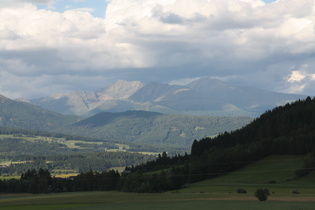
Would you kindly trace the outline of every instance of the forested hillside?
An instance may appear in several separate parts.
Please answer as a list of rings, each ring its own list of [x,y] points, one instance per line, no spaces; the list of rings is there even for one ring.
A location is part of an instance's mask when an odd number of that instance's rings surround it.
[[[193,143],[190,156],[182,156],[168,157],[166,152],[156,160],[151,161],[146,164],[130,168],[133,173],[133,179],[143,179],[140,173],[165,169],[164,174],[171,177],[177,177],[176,182],[173,180],[172,186],[168,185],[168,187],[180,186],[186,183],[191,183],[226,174],[261,159],[271,155],[302,155],[312,154],[305,161],[304,168],[296,171],[296,176],[302,176],[308,174],[310,171],[315,170],[315,99],[309,97],[305,100],[301,100],[275,108],[265,113],[243,128],[232,132],[225,132],[213,138],[208,137],[200,140]]]
[[[293,103],[278,107],[268,111],[243,128],[229,133],[226,132],[214,138],[207,138],[194,142],[191,152],[192,156],[199,156],[207,154],[211,148],[242,148],[240,147],[247,148],[248,154],[255,154],[252,158],[264,157],[268,155],[275,154],[281,155],[284,154],[291,154],[295,155],[304,154],[312,151],[315,145],[315,99],[308,98],[302,101],[300,100]]]
[[[254,121],[243,128],[229,133],[226,132],[214,138],[205,138],[199,141],[195,141],[192,146],[191,155],[191,161],[195,163],[191,169],[191,173],[196,173],[205,174],[201,179],[229,172],[241,167],[248,163],[256,161],[270,155],[298,155],[310,153],[315,150],[315,99],[309,97],[305,100],[300,100],[293,103],[278,107],[266,112]]]
[[[165,151],[189,151],[192,143],[194,139],[198,139],[209,136],[213,136],[226,131],[231,131],[239,128],[249,123],[253,119],[246,117],[225,117],[203,116],[177,115],[166,115],[154,112],[138,111],[126,111],[128,112],[116,113],[106,113],[104,112],[78,122],[71,126],[69,129],[63,132],[92,137],[109,141],[117,141],[129,144],[131,143],[136,144],[154,151],[162,152],[163,151],[154,149],[163,146]]]

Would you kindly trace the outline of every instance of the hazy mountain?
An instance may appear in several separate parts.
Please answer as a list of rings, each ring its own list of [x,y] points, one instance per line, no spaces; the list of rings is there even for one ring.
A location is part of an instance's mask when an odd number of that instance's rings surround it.
[[[194,81],[186,85],[177,85],[161,84],[154,82],[145,85],[140,82],[134,81],[135,82],[118,81],[108,87],[99,90],[95,92],[76,92],[65,94],[61,94],[42,99],[31,100],[32,103],[45,108],[65,114],[76,114],[86,116],[90,116],[104,111],[109,112],[123,112],[129,110],[139,110],[159,112],[167,114],[183,114],[202,115],[225,116],[247,116],[256,117],[267,110],[279,105],[282,105],[289,102],[304,98],[306,96],[290,94],[286,94],[248,87],[234,86],[228,84],[222,81],[206,77]]]
[[[53,130],[55,131],[68,125],[76,122],[83,118],[76,116],[68,116],[57,113],[52,111],[46,110],[40,107],[24,102],[12,100],[0,95],[0,126],[4,127],[21,128],[35,130],[42,130],[46,131]]]
[[[287,94],[275,92],[257,88],[237,86],[232,86],[222,81],[216,79],[204,78],[200,79],[192,82],[186,86],[196,91],[201,94],[205,97],[211,97],[211,99],[219,102],[225,104],[225,106],[234,106],[249,113],[254,116],[258,116],[267,110],[277,106],[282,105],[294,101],[298,99],[302,99],[306,98],[306,96],[294,94]]]
[[[130,82],[125,81],[121,80],[118,80],[118,81],[108,87],[102,89],[96,92],[96,93],[100,102],[101,101],[120,100],[121,100],[129,98],[132,95],[145,85],[138,81]]]
[[[209,97],[199,93],[199,92],[187,86],[173,85],[164,84],[150,83],[131,96],[130,100],[137,102],[148,103],[148,102],[162,107],[166,107],[176,113],[186,112],[193,111],[212,111],[220,109],[222,105],[222,103],[213,100]]]
[[[99,101],[95,93],[91,92],[86,92],[76,91],[76,92],[60,94],[56,94],[50,97],[31,100],[30,102],[34,104],[50,110],[64,114],[72,114],[81,115],[98,106],[99,105]]]
[[[53,95],[53,96],[30,100],[30,102],[34,104],[50,110],[64,114],[68,114],[83,115],[88,112],[105,103],[108,104],[114,103],[116,101],[123,100],[129,97],[143,86],[143,84],[137,81],[133,82],[128,82],[120,80],[105,88],[98,90],[95,92],[87,92],[79,91],[68,93],[62,93]]]

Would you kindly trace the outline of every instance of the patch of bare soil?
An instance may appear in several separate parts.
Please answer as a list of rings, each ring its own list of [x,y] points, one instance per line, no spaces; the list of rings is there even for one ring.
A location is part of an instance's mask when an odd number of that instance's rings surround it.
[[[291,196],[289,197],[269,197],[268,200],[277,201],[286,201],[301,202],[315,202],[315,196],[298,197]]]
[[[288,196],[286,197],[268,197],[268,201],[284,201],[291,202],[289,201],[296,202],[315,202],[315,196],[297,197],[292,196]],[[223,200],[230,201],[234,200],[249,201],[255,201],[258,199],[254,196],[244,196],[240,197],[236,196],[231,196],[233,197],[215,198],[204,198],[188,199],[185,200]]]

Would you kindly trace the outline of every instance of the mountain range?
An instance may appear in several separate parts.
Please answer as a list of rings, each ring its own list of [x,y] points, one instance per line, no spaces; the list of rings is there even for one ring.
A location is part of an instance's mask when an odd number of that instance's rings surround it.
[[[69,93],[62,93],[29,101],[30,103],[62,114],[88,116],[103,112],[124,112],[130,110],[139,110],[157,112],[168,114],[212,115],[213,116],[240,116],[257,117],[268,109],[300,99],[306,98],[306,96],[294,94],[286,94],[255,88],[230,85],[220,80],[207,77],[204,77],[184,85],[176,85],[164,84],[153,82],[146,84],[136,81],[131,82],[120,80],[107,87],[91,92],[78,91]]]

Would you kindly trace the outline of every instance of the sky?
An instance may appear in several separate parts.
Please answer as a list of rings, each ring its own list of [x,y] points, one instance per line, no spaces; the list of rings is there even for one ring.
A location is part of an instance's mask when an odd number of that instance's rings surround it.
[[[255,87],[280,92],[301,94],[315,96],[315,0],[278,0],[274,1],[248,0],[0,0],[0,94],[10,98],[36,98],[64,92],[79,91],[92,91],[109,85],[118,80],[150,82],[152,81],[173,84],[183,84],[201,77],[213,77],[234,85]]]

